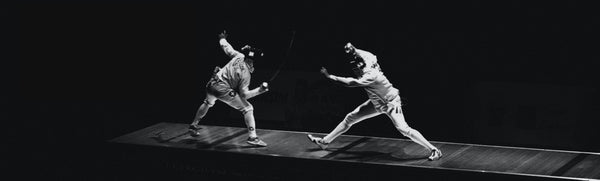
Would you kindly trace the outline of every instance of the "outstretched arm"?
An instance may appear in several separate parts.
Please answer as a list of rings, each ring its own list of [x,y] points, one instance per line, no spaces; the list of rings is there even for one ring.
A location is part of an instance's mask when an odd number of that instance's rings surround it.
[[[364,87],[369,85],[374,81],[371,79],[357,79],[349,77],[341,77],[329,74],[325,68],[323,66],[321,69],[321,73],[324,74],[325,77],[331,80],[341,83],[346,86],[349,87]]]
[[[244,55],[237,51],[226,41],[227,35],[225,31],[223,31],[223,32],[219,34],[219,43],[221,47],[224,51],[226,55],[227,55],[231,58],[242,55]]]

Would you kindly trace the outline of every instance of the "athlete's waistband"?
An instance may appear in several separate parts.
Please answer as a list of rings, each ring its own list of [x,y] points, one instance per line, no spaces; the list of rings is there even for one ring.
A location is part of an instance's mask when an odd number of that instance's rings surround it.
[[[393,94],[395,95],[386,96],[385,98],[381,98],[377,96],[378,97],[369,97],[369,100],[375,104],[376,106],[379,105],[384,105],[388,104],[392,102],[399,101],[401,101],[399,94]]]

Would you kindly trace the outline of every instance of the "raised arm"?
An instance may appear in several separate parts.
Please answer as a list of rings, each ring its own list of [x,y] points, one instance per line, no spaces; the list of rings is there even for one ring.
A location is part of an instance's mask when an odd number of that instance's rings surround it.
[[[238,56],[244,55],[243,54],[237,51],[226,41],[227,35],[225,31],[223,31],[223,32],[219,34],[219,43],[221,47],[225,53],[225,54],[231,58]]]

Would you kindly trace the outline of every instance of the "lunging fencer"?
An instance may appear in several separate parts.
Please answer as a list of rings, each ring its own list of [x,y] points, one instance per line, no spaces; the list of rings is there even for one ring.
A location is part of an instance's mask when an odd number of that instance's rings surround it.
[[[256,146],[268,146],[265,142],[258,138],[252,104],[247,100],[269,91],[267,82],[264,82],[257,88],[250,90],[248,88],[251,79],[251,75],[254,71],[254,61],[263,55],[259,50],[247,45],[241,48],[241,52],[234,49],[227,41],[227,35],[225,31],[219,34],[219,43],[225,54],[229,56],[230,60],[223,68],[216,67],[212,76],[206,86],[206,96],[202,104],[197,111],[194,119],[189,128],[190,135],[195,136],[199,136],[199,132],[200,128],[198,124],[206,114],[210,107],[214,106],[216,99],[227,104],[227,105],[240,111],[243,115],[248,132],[248,136],[247,143]]]
[[[394,88],[383,73],[377,62],[376,56],[369,52],[354,47],[351,43],[347,43],[344,47],[346,54],[350,56],[350,63],[354,66],[353,70],[357,78],[345,77],[340,77],[329,74],[323,66],[320,71],[326,78],[343,84],[349,87],[360,87],[364,88],[368,96],[368,100],[361,104],[354,110],[346,115],[346,117],[339,123],[335,129],[323,138],[318,137],[308,134],[308,138],[322,149],[326,149],[328,145],[337,137],[349,130],[351,126],[363,120],[374,117],[381,114],[387,115],[392,121],[397,130],[403,135],[415,142],[431,151],[428,160],[436,160],[442,157],[441,151],[424,138],[420,132],[408,126],[403,115],[401,107],[401,101],[398,89]]]

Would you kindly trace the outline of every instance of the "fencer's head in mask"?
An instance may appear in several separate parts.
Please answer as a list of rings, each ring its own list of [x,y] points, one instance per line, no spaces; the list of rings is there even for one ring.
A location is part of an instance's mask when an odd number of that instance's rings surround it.
[[[361,50],[360,50],[355,47],[349,42],[344,46],[344,49],[348,59],[350,60],[349,63],[351,64],[354,74],[359,77],[366,73],[366,72],[373,71],[381,71],[381,70],[377,62],[376,56],[368,52]]]
[[[350,64],[352,68],[353,73],[357,76],[362,76],[363,72],[363,68],[364,69],[366,65],[364,60],[361,56],[360,57],[356,49],[349,41],[344,47],[345,52]]]
[[[254,61],[264,56],[264,54],[260,49],[256,48],[253,47],[249,45],[245,45],[245,46],[241,48],[241,54],[242,52],[245,56],[244,61],[248,66],[252,74],[254,71]]]

